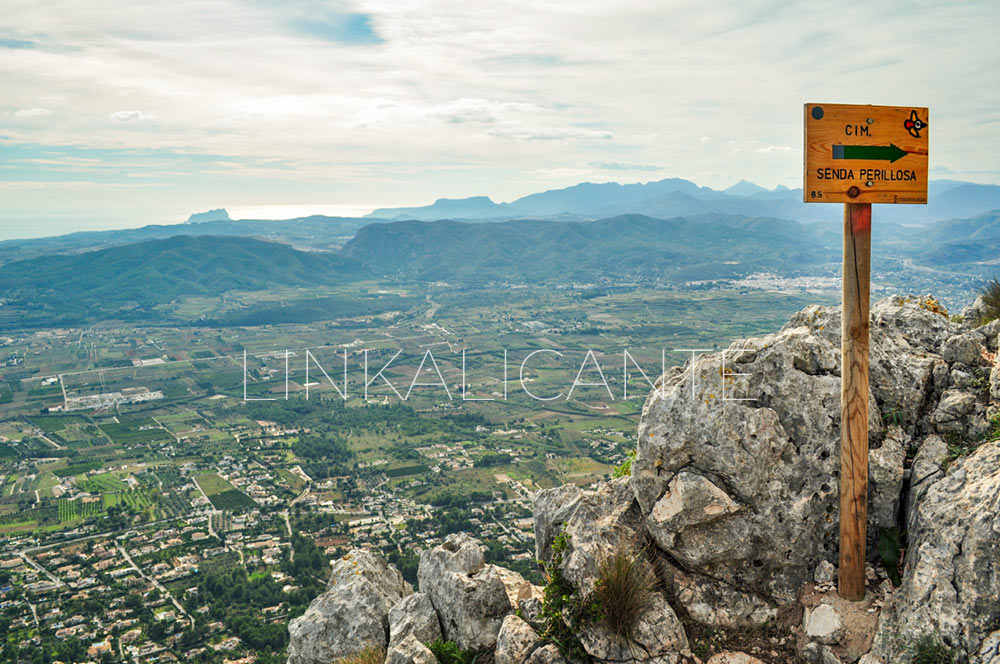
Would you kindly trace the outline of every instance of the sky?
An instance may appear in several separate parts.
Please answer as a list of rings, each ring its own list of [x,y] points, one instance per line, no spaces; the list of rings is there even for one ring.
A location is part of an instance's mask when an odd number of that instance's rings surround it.
[[[1000,2],[859,2],[543,1],[522,2],[246,0],[104,0],[100,2],[0,0],[0,239],[183,221],[192,212],[225,206],[235,218],[273,212],[358,214],[380,206],[425,205],[440,197],[489,196],[498,202],[583,181],[641,182],[677,176],[719,189],[745,178],[764,186],[802,186],[802,103],[811,102],[929,106],[931,177],[1000,183]]]

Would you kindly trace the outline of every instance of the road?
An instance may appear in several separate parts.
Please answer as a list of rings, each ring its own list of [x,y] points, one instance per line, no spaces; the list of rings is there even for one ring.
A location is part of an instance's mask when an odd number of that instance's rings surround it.
[[[41,438],[53,446],[57,449],[65,449],[65,448],[49,438],[43,433],[40,433],[39,436]]]
[[[29,565],[48,578],[58,586],[64,586],[67,585],[44,568],[31,559],[27,552],[23,551],[17,554]]]
[[[187,612],[175,597],[159,581],[152,577],[145,574],[139,566],[135,563],[131,557],[120,543],[116,541],[115,545],[124,558],[136,571],[139,575],[150,583],[159,590],[161,594],[170,599],[170,600],[180,614],[186,617],[190,623],[191,627],[194,627],[194,620]]]
[[[290,542],[292,538],[292,531],[288,511],[281,511],[288,533],[289,538]],[[290,561],[294,562],[294,546],[291,546],[289,550],[290,554]]]

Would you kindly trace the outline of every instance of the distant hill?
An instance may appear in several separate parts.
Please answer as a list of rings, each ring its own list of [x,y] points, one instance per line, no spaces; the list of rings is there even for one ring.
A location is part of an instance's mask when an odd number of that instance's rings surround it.
[[[511,204],[497,204],[485,196],[476,196],[462,199],[452,199],[440,198],[431,205],[421,207],[377,209],[365,217],[399,220],[410,219],[432,220],[450,218],[475,219],[506,218],[524,215],[524,213]]]
[[[742,196],[751,196],[758,193],[767,191],[766,189],[754,183],[744,180],[740,180],[739,182],[725,189],[724,193],[731,195]]]
[[[509,203],[496,203],[484,196],[461,199],[440,199],[430,206],[402,208],[385,208],[374,211],[372,217],[400,220],[475,219],[551,218],[557,215],[569,215],[577,220],[600,218],[632,213],[665,218],[702,213],[773,217],[804,221],[832,221],[840,218],[841,206],[803,203],[801,189],[776,188],[770,191],[745,179],[721,192],[680,178],[670,178],[659,181],[632,184],[606,183],[586,183],[524,196]],[[980,185],[943,179],[929,183],[929,205],[885,205],[878,208],[878,219],[903,223],[925,223],[937,220],[971,216],[1000,207],[1000,185]]]
[[[227,211],[223,208],[214,209],[203,212],[191,214],[185,223],[190,224],[201,223],[213,221],[230,221],[231,219]]]
[[[700,215],[662,220],[634,214],[590,222],[558,222],[534,220],[516,220],[487,224],[471,224],[452,221],[410,221],[366,226],[341,250],[343,255],[362,261],[378,274],[412,279],[451,280],[472,283],[495,281],[601,282],[610,279],[657,279],[665,281],[723,279],[765,268],[778,268],[792,272],[836,259],[839,238],[802,224],[777,219],[711,215]]]
[[[127,244],[153,239],[164,239],[180,235],[250,236],[278,241],[296,246],[319,250],[337,250],[361,227],[384,220],[336,217],[314,215],[290,220],[264,220],[212,221],[193,224],[153,225],[130,229],[82,232],[43,238],[0,241],[0,263],[58,253],[69,253]]]
[[[216,296],[230,290],[256,290],[276,286],[305,286],[334,283],[363,275],[365,269],[355,260],[338,254],[299,251],[286,245],[251,238],[214,236],[177,236],[164,240],[156,240],[76,254],[45,256],[0,266],[0,289],[6,300],[5,311],[22,308],[24,316],[55,321],[85,319],[89,311],[93,317],[138,320],[158,306],[182,296],[201,295]]]

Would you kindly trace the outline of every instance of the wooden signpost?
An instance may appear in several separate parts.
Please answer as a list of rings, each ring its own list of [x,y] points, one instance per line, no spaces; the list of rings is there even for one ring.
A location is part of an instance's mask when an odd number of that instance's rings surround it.
[[[838,591],[846,600],[863,600],[865,595],[865,563],[867,519],[869,378],[869,322],[871,203],[923,204],[927,202],[928,164],[928,109],[920,107],[896,107],[832,104],[806,104],[804,111],[804,201],[822,203],[844,202],[843,283],[841,409],[840,533]]]

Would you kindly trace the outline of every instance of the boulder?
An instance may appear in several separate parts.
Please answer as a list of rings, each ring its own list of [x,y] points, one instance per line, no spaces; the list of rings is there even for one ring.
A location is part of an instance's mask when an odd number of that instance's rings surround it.
[[[439,617],[444,638],[455,642],[462,649],[476,652],[494,648],[503,619],[514,610],[501,571],[495,566],[486,564],[479,542],[467,534],[463,533],[449,536],[442,545],[422,552],[418,569],[419,586],[428,596]]]
[[[522,664],[528,657],[541,643],[541,639],[537,632],[527,623],[512,613],[505,618],[498,635],[494,660],[495,664]]]
[[[843,621],[835,608],[829,604],[821,604],[815,608],[807,609],[804,614],[803,627],[807,638],[814,640],[822,644],[831,645],[838,643],[844,635]]]
[[[562,657],[557,647],[551,643],[533,651],[524,664],[567,664],[566,659]]]
[[[419,640],[414,634],[409,634],[397,643],[390,647],[386,655],[385,664],[437,664],[437,660],[435,656],[426,645]]]
[[[676,615],[661,593],[655,593],[650,604],[639,618],[630,642],[618,636],[602,621],[589,623],[579,633],[580,640],[586,652],[598,662],[649,662],[658,664],[678,661],[680,652],[689,648],[686,634]]]
[[[561,569],[564,577],[574,586],[579,598],[584,599],[592,592],[599,577],[599,564],[623,545],[634,551],[645,546],[642,518],[626,477],[584,488],[569,485],[539,492],[534,499],[536,550],[539,559],[551,563],[553,557],[552,544],[560,533],[566,537]],[[687,647],[686,635],[676,614],[661,593],[654,592],[650,604],[638,621],[634,643],[627,643],[611,631],[602,621],[588,622],[578,635],[585,650],[598,661],[654,660],[658,658],[675,659],[675,654]]]
[[[990,644],[1000,620],[1000,512],[1000,441],[984,444],[971,455],[957,460],[943,477],[932,484],[917,502],[911,519],[902,585],[883,609],[868,662],[895,662],[908,644],[928,634],[954,646],[966,657],[976,657],[997,647],[997,643]],[[996,656],[990,653],[985,661]]]
[[[360,549],[355,549],[333,564],[327,590],[311,602],[305,613],[289,622],[288,664],[326,664],[337,659],[349,656],[371,646],[384,650],[388,643],[388,615],[391,608],[412,590],[397,570],[379,555]]]
[[[728,652],[718,653],[714,655],[708,660],[706,664],[765,664],[762,660],[742,652],[734,652],[730,651]]]
[[[418,592],[405,597],[392,607],[388,615],[389,629],[389,644],[390,648],[408,636],[413,634],[420,643],[429,643],[441,638],[442,634],[438,617],[427,593]]]
[[[552,560],[552,545],[557,535],[561,533],[567,537],[567,547],[563,554],[562,570],[566,578],[585,595],[592,591],[600,562],[622,544],[635,547],[644,546],[643,522],[626,477],[610,481],[599,483],[588,489],[567,485],[537,492],[533,503],[536,552],[537,559],[548,562]]]
[[[814,573],[814,581],[818,584],[829,584],[834,582],[836,578],[836,568],[834,564],[826,560],[822,560],[818,565]]]

